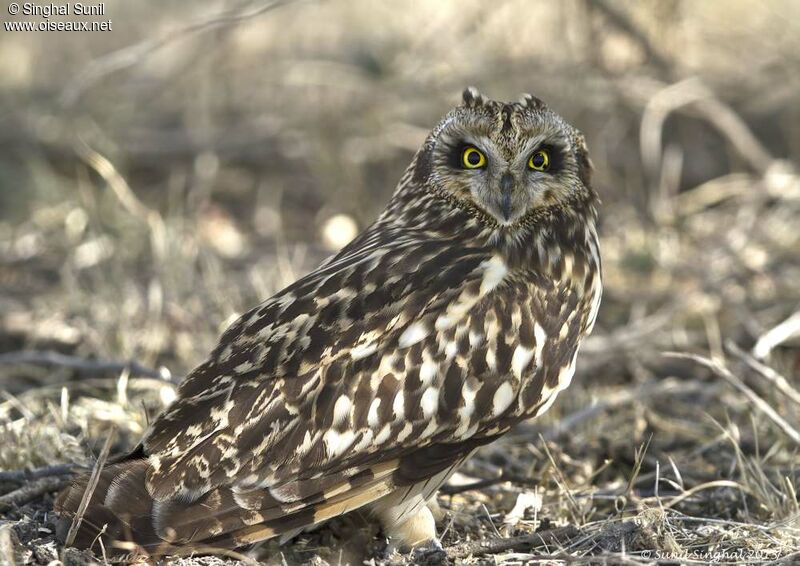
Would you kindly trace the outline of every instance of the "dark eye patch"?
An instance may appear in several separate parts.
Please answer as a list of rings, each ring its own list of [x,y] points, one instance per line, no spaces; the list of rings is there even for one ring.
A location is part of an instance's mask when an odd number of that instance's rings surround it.
[[[468,148],[475,147],[481,151],[485,155],[487,154],[474,144],[464,141],[460,141],[448,147],[447,159],[448,165],[452,168],[458,170],[464,170],[463,161],[462,162],[464,151]]]
[[[564,148],[557,144],[545,142],[536,147],[533,151],[530,152],[528,159],[538,151],[545,150],[548,154],[549,160],[549,164],[546,172],[549,174],[557,173],[563,168],[564,160]]]

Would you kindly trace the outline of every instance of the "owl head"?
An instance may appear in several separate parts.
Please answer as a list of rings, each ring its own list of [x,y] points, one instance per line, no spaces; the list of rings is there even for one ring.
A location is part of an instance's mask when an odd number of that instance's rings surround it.
[[[518,102],[506,103],[487,99],[474,88],[464,90],[462,104],[450,111],[433,130],[417,156],[414,175],[419,184],[469,209],[488,223],[511,227],[547,207],[568,207],[575,203],[590,201],[594,194],[589,181],[591,168],[583,136],[536,97],[526,94]]]

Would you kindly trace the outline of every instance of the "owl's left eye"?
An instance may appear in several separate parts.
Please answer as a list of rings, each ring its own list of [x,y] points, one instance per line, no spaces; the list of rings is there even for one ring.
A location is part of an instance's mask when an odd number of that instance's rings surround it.
[[[550,158],[548,150],[538,150],[532,154],[528,162],[528,167],[533,170],[540,171],[545,171],[549,168],[550,164]]]
[[[462,164],[467,169],[476,169],[484,167],[486,164],[486,160],[485,156],[481,151],[474,147],[470,146],[463,150],[462,157]]]

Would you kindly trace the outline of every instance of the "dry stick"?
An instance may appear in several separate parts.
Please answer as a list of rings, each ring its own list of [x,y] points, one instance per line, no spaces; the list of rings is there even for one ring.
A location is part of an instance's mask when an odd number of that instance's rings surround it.
[[[0,511],[16,505],[21,505],[37,498],[42,495],[56,490],[63,486],[68,480],[62,477],[47,477],[36,480],[0,497]]]
[[[752,351],[755,358],[762,359],[766,358],[775,347],[795,337],[800,336],[800,311],[797,311],[788,318],[768,331],[759,338]]]
[[[582,409],[565,416],[542,432],[543,437],[548,441],[556,439],[571,431],[578,426],[598,416],[607,411],[635,402],[641,403],[660,396],[675,393],[682,395],[687,395],[695,392],[699,393],[702,389],[702,384],[688,383],[672,378],[667,378],[657,381],[648,381],[638,386],[633,390],[628,389],[615,392]],[[538,429],[536,424],[526,424],[517,429],[522,431]]]
[[[248,12],[237,12],[229,11],[221,13],[210,19],[206,19],[194,22],[175,30],[170,30],[154,38],[148,38],[142,41],[120,49],[90,62],[63,90],[60,96],[61,105],[68,108],[74,105],[85,91],[102,78],[112,73],[135,65],[144,60],[146,56],[172,42],[190,35],[215,29],[224,26],[237,25],[288,3],[288,0],[275,0]]]
[[[800,392],[793,388],[786,378],[771,367],[758,361],[739,348],[736,344],[731,341],[726,341],[726,347],[730,352],[743,360],[748,366],[770,382],[782,393],[792,401],[800,406]]]
[[[82,499],[71,525],[65,540],[65,547],[72,546],[85,513],[94,491],[99,481],[102,469],[106,462],[115,433],[116,428],[112,428],[110,431],[89,479]]]
[[[260,566],[262,563],[247,555],[231,549],[209,546],[194,546],[182,552],[179,550],[174,554],[178,556],[182,554],[195,555],[201,555],[222,556],[236,560],[248,565],[249,566]]]
[[[561,543],[578,534],[578,530],[572,525],[564,527],[556,528],[531,534],[507,538],[490,539],[481,541],[467,542],[451,546],[445,550],[449,559],[465,558],[469,556],[479,556],[515,550],[529,550],[537,546]]]
[[[662,354],[668,357],[691,360],[710,369],[716,374],[724,379],[748,398],[753,405],[767,416],[771,420],[788,436],[797,444],[800,445],[800,433],[786,421],[765,401],[729,370],[713,360],[694,354],[679,352],[666,352]]]
[[[85,140],[78,136],[74,147],[76,151],[86,164],[102,177],[125,210],[132,216],[147,224],[150,234],[152,252],[157,260],[162,260],[166,254],[166,228],[162,217],[158,212],[147,207],[138,198],[118,170],[108,158],[91,148]]]
[[[676,313],[680,312],[682,304],[675,302],[654,313],[604,335],[596,334],[589,336],[581,346],[581,355],[585,358],[591,358],[607,354],[609,358],[618,357],[621,352],[635,349],[645,340],[655,335],[669,325]]]
[[[661,71],[667,74],[671,74],[672,64],[652,43],[646,33],[637,26],[632,19],[626,13],[605,0],[597,0],[589,6],[597,7],[604,15],[612,26],[625,33],[638,43],[644,52],[647,59],[651,61]]]
[[[120,372],[126,370],[133,374],[160,379],[171,380],[171,375],[166,368],[153,369],[145,366],[134,360],[125,361],[109,360],[89,360],[74,356],[65,355],[54,351],[44,351],[31,350],[27,351],[17,351],[0,354],[0,365],[9,364],[30,364],[50,366],[58,366],[90,373]]]
[[[483,489],[489,487],[503,483],[511,483],[512,485],[529,486],[535,486],[541,484],[538,480],[530,478],[526,478],[512,475],[508,475],[504,473],[498,477],[479,480],[474,482],[460,485],[451,485],[447,484],[441,487],[439,491],[442,495],[454,495],[468,491]]]
[[[198,555],[223,556],[239,561],[250,566],[259,566],[261,563],[252,558],[233,549],[229,549],[220,547],[195,545],[181,547],[175,546],[159,546],[158,549],[164,549],[172,557],[190,557]],[[114,549],[127,551],[131,557],[135,556],[141,559],[149,557],[147,564],[153,564],[157,563],[152,555],[148,554],[140,545],[129,541],[118,540],[114,540],[112,544]],[[188,561],[194,565],[194,561]]]
[[[740,490],[751,495],[752,495],[750,490],[737,482],[726,480],[715,480],[698,485],[691,488],[678,495],[671,498],[663,504],[663,507],[668,509],[673,507],[684,500],[699,492],[707,489],[722,488],[732,488]]]
[[[647,382],[633,391],[627,390],[622,391],[617,394],[601,400],[563,418],[543,432],[543,437],[547,440],[554,440],[571,430],[581,423],[591,419],[600,414],[610,409],[619,407],[637,400],[641,401],[652,396],[656,393],[662,393],[676,387],[675,381],[662,381],[660,382]]]
[[[19,538],[13,528],[11,523],[4,522],[0,527],[0,564],[4,565],[11,565],[25,562],[22,559]]]
[[[74,464],[59,464],[38,468],[22,470],[0,471],[0,481],[28,481],[41,478],[56,476],[61,476],[71,474],[78,466]]]
[[[764,174],[774,162],[773,157],[763,144],[753,134],[742,119],[729,107],[723,103],[697,78],[689,78],[665,87],[654,95],[648,102],[643,114],[640,129],[640,149],[643,161],[651,174],[657,173],[661,168],[663,126],[669,114],[683,107],[691,106],[715,127],[736,149],[739,154],[759,173]]]

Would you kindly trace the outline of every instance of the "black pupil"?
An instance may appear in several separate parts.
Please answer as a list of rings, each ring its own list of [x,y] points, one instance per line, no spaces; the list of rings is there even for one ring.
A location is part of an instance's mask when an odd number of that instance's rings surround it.
[[[480,154],[475,150],[473,150],[468,152],[467,156],[467,160],[469,164],[473,166],[477,166],[480,162]]]
[[[543,167],[545,160],[545,159],[543,155],[544,154],[538,153],[534,155],[533,160],[533,165],[538,168],[539,168]]]

